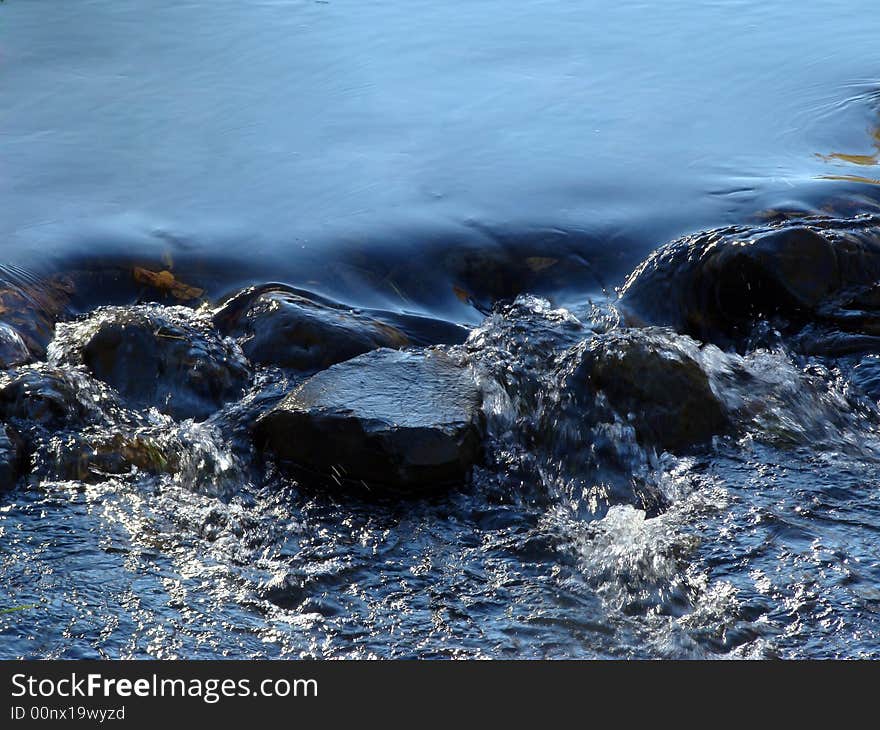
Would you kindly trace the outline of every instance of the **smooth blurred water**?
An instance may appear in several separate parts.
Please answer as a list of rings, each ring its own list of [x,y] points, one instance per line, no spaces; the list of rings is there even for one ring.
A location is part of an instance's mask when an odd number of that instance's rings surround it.
[[[592,0],[315,1],[217,0],[206,2],[104,0],[12,0],[0,8],[0,250],[4,263],[62,268],[71,256],[170,254],[222,270],[229,284],[272,278],[312,287],[357,303],[434,310],[469,319],[448,286],[457,273],[453,252],[514,250],[519,257],[575,253],[587,261],[594,277],[572,276],[576,291],[614,285],[651,247],[680,233],[732,221],[783,205],[817,206],[833,196],[871,193],[873,186],[828,177],[877,178],[873,166],[821,155],[857,155],[871,162],[880,58],[874,2],[781,2],[603,2]],[[559,295],[566,288],[564,275],[553,284]]]

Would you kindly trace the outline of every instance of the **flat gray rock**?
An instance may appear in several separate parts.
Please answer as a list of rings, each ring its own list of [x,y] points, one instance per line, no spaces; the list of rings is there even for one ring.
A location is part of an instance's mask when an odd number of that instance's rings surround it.
[[[464,482],[480,453],[481,395],[470,371],[439,350],[399,351],[383,348],[330,367],[301,384],[256,423],[256,438],[275,454],[280,464],[325,475],[338,482],[363,483],[366,487],[408,491]]]

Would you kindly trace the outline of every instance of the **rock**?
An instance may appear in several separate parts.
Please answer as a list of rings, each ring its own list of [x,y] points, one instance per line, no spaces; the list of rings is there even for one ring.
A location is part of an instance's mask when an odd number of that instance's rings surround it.
[[[880,352],[880,336],[857,333],[844,332],[832,328],[818,327],[807,325],[794,337],[788,340],[789,347],[804,355],[831,358],[843,358],[868,352]]]
[[[23,445],[15,431],[8,426],[0,424],[0,490],[12,487],[21,474],[24,460]]]
[[[32,357],[23,339],[15,329],[4,323],[0,322],[0,368],[5,369],[15,365],[27,363]]]
[[[97,378],[113,387],[132,405],[139,408],[153,407],[177,419],[204,420],[230,400],[240,397],[249,379],[249,370],[234,344],[220,337],[206,321],[191,310],[183,307],[137,306],[133,307],[109,307],[97,310],[82,322],[59,327],[59,334],[49,351],[54,361],[66,364],[82,364]]]
[[[666,325],[700,339],[724,345],[741,340],[757,320],[776,318],[795,331],[810,321],[832,322],[837,329],[880,335],[880,217],[862,216],[850,219],[810,218],[758,227],[737,226],[691,235],[663,246],[634,271],[620,292],[620,307],[631,325],[653,324]]]
[[[856,385],[869,397],[874,400],[880,400],[880,356],[874,355],[865,356],[850,372],[850,379]]]
[[[333,366],[302,383],[257,422],[254,436],[284,464],[329,476],[336,482],[362,482],[369,488],[387,488],[401,493],[464,482],[481,451],[481,396],[470,370],[457,364],[448,354],[440,350],[406,351],[380,349]]]
[[[470,333],[470,328],[444,320],[426,316],[380,310],[364,310],[364,313],[385,325],[397,330],[405,336],[410,345],[426,347],[437,345],[456,345],[463,344],[467,339]]]
[[[35,364],[13,370],[0,384],[0,416],[3,420],[16,422],[26,427],[37,426],[53,429],[77,429],[89,423],[96,423],[103,419],[103,408],[110,410],[117,405],[109,394],[83,372],[72,371],[43,364]]]
[[[33,473],[39,478],[50,479],[75,480],[84,482],[103,481],[110,475],[123,475],[135,470],[156,474],[161,473],[174,473],[179,465],[179,455],[165,446],[160,440],[143,435],[119,433],[107,433],[99,431],[87,433],[70,433],[50,439],[35,456],[36,466]]]
[[[307,372],[320,370],[380,347],[401,348],[411,344],[409,338],[400,330],[357,311],[315,296],[307,297],[291,290],[256,288],[242,291],[216,311],[213,321],[220,331],[237,339],[248,359],[255,364],[271,365]]]
[[[560,369],[562,388],[572,394],[585,413],[589,411],[589,402],[601,392],[616,412],[634,426],[640,443],[670,451],[678,451],[706,441],[728,429],[730,424],[725,409],[711,388],[709,378],[699,361],[699,345],[691,339],[662,328],[611,331],[571,348]]]

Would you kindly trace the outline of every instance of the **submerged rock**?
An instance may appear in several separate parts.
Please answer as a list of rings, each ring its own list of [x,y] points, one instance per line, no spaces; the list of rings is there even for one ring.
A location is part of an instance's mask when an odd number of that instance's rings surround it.
[[[699,361],[699,344],[662,327],[613,331],[597,336],[573,348],[566,357],[560,370],[563,391],[574,397],[574,404],[587,413],[590,401],[600,392],[614,410],[633,425],[640,442],[669,451],[681,450],[708,440],[728,429],[729,420],[724,408],[710,386],[710,379]]]
[[[50,351],[54,362],[84,365],[93,375],[114,388],[131,404],[140,408],[156,407],[160,411],[178,419],[190,418],[203,421],[227,402],[241,396],[249,378],[249,371],[233,343],[220,337],[206,322],[191,310],[181,307],[138,306],[129,308],[111,307],[98,310],[83,321],[62,328]]]
[[[810,218],[759,227],[735,226],[688,236],[661,247],[632,273],[620,293],[620,305],[630,324],[664,324],[704,341],[726,344],[747,335],[758,319],[779,319],[781,327],[797,330],[810,321],[830,322],[839,330],[880,335],[880,217],[862,216],[850,219]]]
[[[307,297],[300,293],[282,289],[255,288],[241,292],[216,311],[214,321],[220,331],[236,338],[249,360],[257,364],[271,365],[303,371],[317,371],[380,347],[400,348],[411,344],[409,338],[399,329],[354,310],[318,297]]]
[[[21,441],[16,432],[8,426],[0,424],[0,490],[12,487],[21,474],[24,459],[23,446]]]
[[[405,492],[464,482],[481,451],[481,395],[469,369],[461,366],[441,350],[403,351],[380,349],[331,367],[301,384],[256,423],[256,438],[270,450],[282,464],[328,476],[337,482],[361,482],[369,488],[385,488]]]
[[[175,472],[179,463],[179,455],[170,450],[158,439],[146,435],[99,432],[90,433],[69,433],[49,439],[36,458],[35,474],[40,478],[75,480],[86,482],[106,479],[107,475],[123,475],[136,470],[154,474]]]

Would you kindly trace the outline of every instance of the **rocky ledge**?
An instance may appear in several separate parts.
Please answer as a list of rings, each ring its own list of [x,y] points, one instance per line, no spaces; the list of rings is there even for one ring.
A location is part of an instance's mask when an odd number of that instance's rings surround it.
[[[358,483],[369,489],[380,488],[409,492],[464,482],[481,451],[481,394],[470,371],[441,350],[399,351],[382,348],[335,365],[305,381],[257,422],[257,438],[287,467],[295,473],[304,469],[323,475],[336,483]]]

